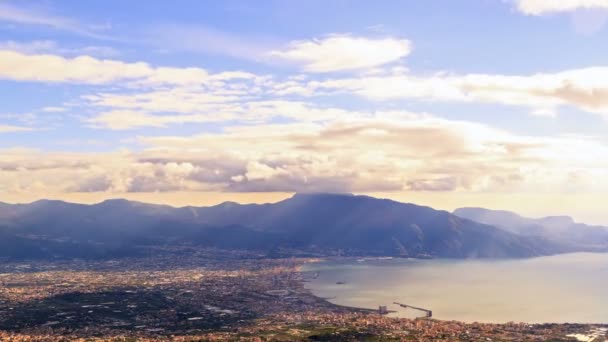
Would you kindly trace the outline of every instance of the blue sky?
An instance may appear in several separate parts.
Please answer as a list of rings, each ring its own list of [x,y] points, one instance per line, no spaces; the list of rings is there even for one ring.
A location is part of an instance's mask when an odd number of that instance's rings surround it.
[[[592,0],[336,1],[185,1],[163,2],[123,1],[0,1],[0,200],[19,202],[49,197],[88,202],[115,196],[177,205],[214,203],[227,198],[258,202],[278,199],[298,191],[343,191],[372,194],[449,209],[462,205],[499,207],[536,215],[569,213],[588,221],[608,223],[599,201],[608,191],[606,177],[608,99],[608,1]]]

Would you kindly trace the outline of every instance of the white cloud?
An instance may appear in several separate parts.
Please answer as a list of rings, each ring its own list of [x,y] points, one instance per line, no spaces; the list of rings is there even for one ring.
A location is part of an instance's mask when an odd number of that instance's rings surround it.
[[[0,124],[0,133],[6,133],[17,132],[30,131],[34,130],[33,128],[29,127],[20,126],[8,125],[4,125]]]
[[[327,72],[370,68],[397,61],[411,53],[411,44],[408,40],[392,38],[375,39],[345,35],[331,35],[320,39],[301,41],[293,41],[283,50],[276,50],[269,52],[270,56],[301,64],[306,72]]]
[[[380,101],[396,99],[500,104],[520,106],[533,115],[554,117],[563,105],[608,116],[608,66],[524,75],[435,73],[425,75],[415,74],[398,63],[412,51],[410,41],[394,38],[369,38],[346,35],[328,35],[319,40],[293,41],[282,50],[252,43],[240,46],[240,38],[211,31],[201,38],[193,30],[184,42],[175,42],[188,50],[258,59],[260,54],[300,65],[304,71],[318,73],[359,69],[358,77],[335,74],[322,80],[310,74],[279,78],[236,70],[214,73],[199,67],[167,67],[88,56],[110,54],[101,47],[82,48],[87,55],[67,58],[77,52],[63,48],[52,41],[0,42],[0,79],[29,82],[68,83],[104,86],[84,88],[92,93],[62,104],[66,107],[43,107],[36,115],[42,117],[71,118],[97,128],[118,130],[216,122],[222,129],[191,136],[147,136],[135,138],[142,150],[99,153],[71,153],[24,150],[0,150],[0,190],[22,193],[57,193],[75,191],[142,192],[165,191],[470,191],[475,192],[546,191],[608,191],[608,147],[602,141],[582,136],[529,137],[513,134],[483,124],[442,119],[426,113],[338,108],[328,95],[346,93]],[[81,24],[62,18],[37,15],[33,12],[1,12],[5,5],[0,4],[0,20],[53,27],[64,30],[79,30]],[[29,114],[6,114],[0,133],[27,131],[46,126]],[[560,11],[537,7],[529,15]],[[177,30],[160,40],[176,39],[183,31]],[[380,107],[394,109],[399,102]],[[348,105],[356,108],[357,100]]]
[[[114,111],[105,112],[93,118],[86,120],[89,123],[93,125],[93,127],[104,128],[115,130],[124,130],[145,127],[165,127],[171,124],[200,123],[216,121],[222,121],[229,120],[231,117],[223,117],[201,114],[175,115],[154,115],[143,112],[124,110],[112,110]]]
[[[119,130],[133,129],[144,127],[164,127],[173,124],[239,121],[240,122],[263,123],[275,118],[287,118],[303,122],[317,122],[341,119],[353,119],[373,115],[370,113],[351,111],[333,107],[324,107],[305,102],[278,100],[262,100],[242,101],[238,98],[222,97],[216,97],[210,94],[170,92],[136,94],[135,96],[104,94],[99,97],[91,97],[93,106],[108,107],[113,109],[84,120],[95,127]]]
[[[35,194],[77,192],[234,191],[239,192],[281,191],[348,191],[361,192],[382,191],[505,192],[532,191],[537,192],[608,191],[608,146],[600,140],[584,136],[533,137],[517,135],[482,124],[442,119],[425,113],[396,112],[378,112],[371,116],[361,117],[356,112],[342,119],[319,122],[231,126],[218,132],[187,136],[150,136],[137,138],[144,150],[100,153],[70,153],[23,150],[0,150],[0,188],[10,193],[26,193]],[[169,123],[155,117],[142,117],[159,126]],[[186,115],[182,119],[205,121],[207,117],[195,118]]]
[[[152,113],[200,115],[216,111],[218,117],[241,118],[245,120],[257,120],[280,116],[308,121],[317,120],[322,116],[337,118],[345,115],[338,110],[321,112],[309,106],[297,108],[296,101],[276,100],[286,96],[313,96],[349,92],[376,100],[399,99],[411,99],[490,103],[530,107],[530,112],[547,113],[548,109],[555,111],[561,106],[573,106],[585,111],[608,116],[608,67],[601,66],[527,75],[475,74],[459,74],[440,73],[428,75],[414,75],[404,68],[392,68],[353,78],[336,78],[320,81],[299,77],[278,81],[269,76],[261,76],[241,71],[222,72],[213,74],[201,68],[154,67],[142,62],[131,63],[115,60],[106,60],[85,56],[66,58],[54,55],[29,55],[13,51],[0,51],[0,78],[19,81],[64,82],[88,84],[117,85],[130,91],[119,93],[103,93],[84,97],[91,104],[98,107],[107,107],[104,111],[123,110],[138,111],[147,115]],[[260,105],[263,101],[274,103],[272,111]],[[189,122],[176,118],[170,120],[165,117],[166,122]],[[202,122],[202,117],[191,116],[190,121]],[[247,103],[257,103],[257,107],[252,107]],[[158,126],[160,120],[150,126]],[[133,88],[141,91],[133,93]]]
[[[195,163],[197,154],[232,162],[231,172],[222,180],[224,188],[237,191],[300,191],[307,190],[334,191],[426,190],[433,191],[509,191],[517,189],[553,190],[567,186],[567,170],[583,170],[592,174],[602,174],[605,162],[597,159],[608,152],[606,146],[594,140],[582,137],[538,138],[513,135],[484,125],[439,119],[425,115],[416,116],[409,113],[396,120],[378,118],[331,122],[326,124],[292,124],[234,127],[217,134],[206,134],[190,137],[165,137],[143,138],[142,142],[154,148],[147,150],[148,160],[171,160],[171,156],[181,155],[180,162],[189,161]],[[590,159],[575,150],[586,150]]]
[[[246,171],[244,175],[234,176],[230,179],[245,179],[253,181],[266,180],[270,180],[275,177],[288,174],[288,171],[280,167],[274,168],[266,164],[261,163],[257,161],[252,161],[247,163],[246,167]],[[241,176],[243,178],[237,178]]]
[[[70,59],[54,55],[26,55],[18,52],[5,50],[0,52],[0,78],[22,81],[63,82],[98,84],[116,82],[121,80],[140,79],[154,74],[154,70],[147,63],[127,63],[111,60],[101,60],[86,56],[82,56]]]
[[[522,12],[529,15],[542,15],[547,13],[568,12],[584,9],[608,9],[608,1],[604,0],[517,0],[517,8]]]
[[[24,53],[8,50],[0,50],[0,79],[6,79],[18,81],[49,82],[63,82],[87,84],[111,84],[121,82],[131,82],[135,85],[146,86],[173,85],[199,85],[211,82],[219,83],[234,79],[247,79],[256,78],[253,74],[242,72],[224,72],[216,74],[210,74],[204,69],[199,68],[153,67],[143,62],[130,63],[117,60],[99,59],[85,55],[72,58],[66,58],[58,55],[48,54],[29,55]]]
[[[587,35],[595,33],[603,29],[608,21],[608,0],[517,0],[517,9],[521,12],[527,15],[542,16],[542,15],[568,13],[570,17],[573,28],[578,33]]]
[[[336,79],[319,82],[309,82],[305,87],[317,89],[331,89],[335,91],[347,91],[376,100],[407,98],[426,100],[459,101],[470,102],[493,103],[530,107],[536,110],[568,105],[574,106],[585,111],[602,115],[608,115],[608,67],[589,67],[591,68],[569,70],[555,73],[542,73],[530,75],[470,74],[461,75],[447,74],[438,74],[427,76],[415,76],[407,74],[364,77],[345,79]]]
[[[608,146],[596,139],[582,136],[534,137],[516,135],[481,124],[442,119],[425,114],[405,113],[381,113],[375,117],[352,120],[340,120],[323,123],[297,123],[231,127],[218,132],[189,136],[140,137],[143,151],[123,151],[103,153],[68,153],[25,150],[0,150],[0,188],[10,193],[56,193],[76,191],[97,192],[216,191],[256,192],[261,191],[416,191],[506,192],[529,191],[539,192],[596,191],[607,191]]]

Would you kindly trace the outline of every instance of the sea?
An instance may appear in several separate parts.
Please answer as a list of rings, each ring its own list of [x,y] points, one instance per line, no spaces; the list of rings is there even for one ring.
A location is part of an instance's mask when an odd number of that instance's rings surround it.
[[[400,307],[397,303],[432,311],[432,317],[443,320],[502,323],[510,322],[545,323],[608,323],[608,254],[590,253],[574,253],[526,259],[476,260],[377,258],[326,260],[305,265],[307,281],[305,286],[318,296],[340,305],[375,309],[386,305],[392,316],[413,318],[426,316],[426,311]]]

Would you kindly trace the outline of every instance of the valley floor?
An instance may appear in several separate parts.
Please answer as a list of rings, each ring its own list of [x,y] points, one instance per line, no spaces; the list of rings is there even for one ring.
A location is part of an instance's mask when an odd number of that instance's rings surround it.
[[[7,262],[0,264],[0,341],[52,341],[71,340],[94,341],[165,341],[230,340],[253,341],[397,341],[401,340],[424,341],[481,341],[575,341],[586,336],[597,341],[605,341],[607,333],[604,327],[596,325],[564,324],[531,325],[522,323],[495,324],[465,323],[423,319],[416,320],[391,318],[379,315],[375,311],[337,306],[311,294],[304,286],[308,274],[301,272],[301,266],[313,259],[266,259],[261,256],[239,252],[199,249],[175,253],[172,257],[128,259],[106,261],[20,262]]]

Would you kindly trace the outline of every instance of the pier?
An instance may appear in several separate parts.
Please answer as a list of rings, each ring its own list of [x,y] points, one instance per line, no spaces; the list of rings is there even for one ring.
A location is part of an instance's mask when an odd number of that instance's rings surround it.
[[[433,311],[422,308],[409,305],[396,302],[393,303],[404,308],[409,308],[421,311],[425,313],[425,318],[431,318],[432,316],[432,312]]]

